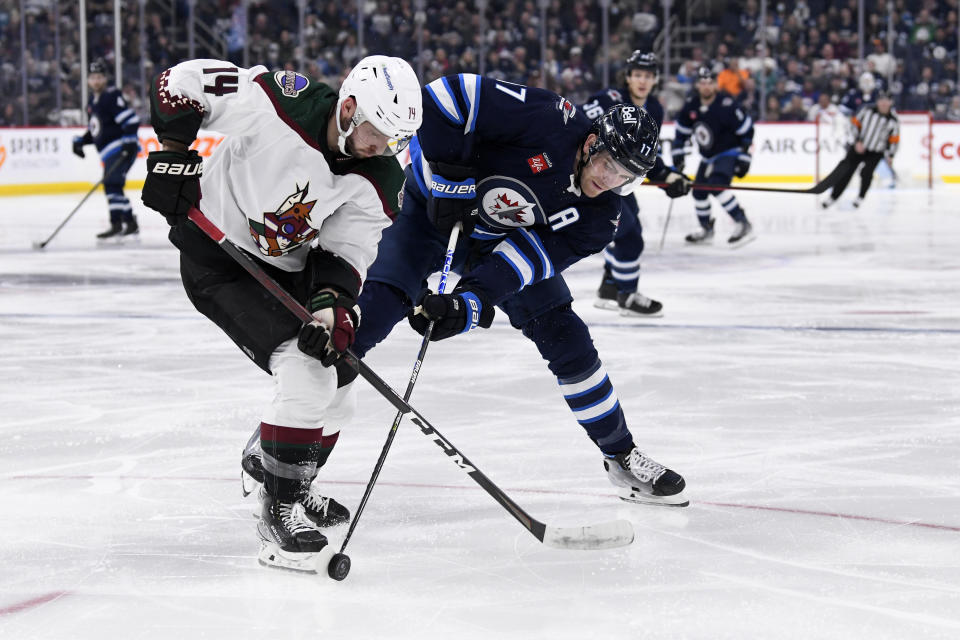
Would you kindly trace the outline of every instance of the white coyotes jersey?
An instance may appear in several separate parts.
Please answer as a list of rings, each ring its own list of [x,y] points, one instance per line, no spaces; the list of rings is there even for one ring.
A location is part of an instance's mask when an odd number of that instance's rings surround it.
[[[236,244],[270,264],[287,271],[302,270],[311,245],[339,255],[355,268],[362,281],[375,257],[381,234],[393,215],[383,184],[375,184],[376,176],[393,175],[393,168],[383,163],[394,163],[402,185],[402,169],[393,157],[355,161],[342,158],[357,168],[333,172],[330,163],[338,155],[329,151],[325,140],[326,120],[336,102],[335,91],[300,74],[282,71],[270,74],[263,65],[244,70],[224,61],[199,59],[178,64],[162,74],[155,91],[161,109],[182,111],[187,106],[202,115],[202,126],[224,134],[224,140],[204,163],[199,208]]]

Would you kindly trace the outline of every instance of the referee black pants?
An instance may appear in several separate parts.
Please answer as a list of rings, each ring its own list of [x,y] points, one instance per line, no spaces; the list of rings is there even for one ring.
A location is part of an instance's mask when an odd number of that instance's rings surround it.
[[[829,175],[826,180],[833,184],[833,189],[830,196],[834,200],[839,198],[848,185],[859,165],[863,164],[860,174],[860,183],[859,198],[863,198],[870,186],[877,165],[884,155],[880,152],[870,152],[858,153],[851,147],[845,157]]]

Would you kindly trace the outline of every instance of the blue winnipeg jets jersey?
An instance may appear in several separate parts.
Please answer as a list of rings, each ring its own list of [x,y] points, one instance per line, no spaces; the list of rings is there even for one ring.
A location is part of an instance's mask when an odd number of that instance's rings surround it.
[[[102,160],[106,162],[112,156],[120,151],[123,143],[137,141],[137,130],[141,121],[134,110],[130,108],[119,90],[114,87],[109,87],[98,96],[91,94],[87,107],[89,122],[85,142],[95,144]]]
[[[428,161],[471,167],[475,172],[479,219],[472,234],[472,251],[485,256],[463,279],[465,286],[482,291],[495,304],[522,288],[555,275],[582,258],[602,250],[611,239],[621,211],[620,197],[608,191],[595,198],[585,198],[574,184],[576,154],[592,123],[571,102],[551,92],[470,74],[460,74],[436,79],[423,89],[424,122],[411,144],[411,172],[419,192],[428,198],[434,181]]]
[[[710,105],[704,107],[697,92],[687,100],[676,119],[676,132],[673,148],[673,156],[683,155],[685,141],[692,135],[704,160],[710,160],[721,154],[732,150],[749,149],[754,134],[752,118],[748,115],[735,98],[723,91],[719,91]]]
[[[609,88],[591,95],[587,102],[582,105],[581,109],[589,119],[594,120],[616,104],[632,104],[628,93],[614,88]],[[662,106],[655,97],[649,94],[643,107],[654,120],[660,128],[662,128],[664,113]]]

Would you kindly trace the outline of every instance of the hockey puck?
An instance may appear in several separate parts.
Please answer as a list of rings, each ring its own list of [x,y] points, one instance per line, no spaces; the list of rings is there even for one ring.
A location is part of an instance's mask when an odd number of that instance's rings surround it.
[[[340,581],[344,580],[350,572],[351,562],[348,556],[342,553],[335,553],[332,557],[328,565],[328,575],[335,580]]]

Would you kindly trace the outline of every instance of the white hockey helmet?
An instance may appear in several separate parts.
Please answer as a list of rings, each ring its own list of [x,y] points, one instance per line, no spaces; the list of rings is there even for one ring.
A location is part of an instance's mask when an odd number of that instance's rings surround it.
[[[361,122],[369,121],[379,132],[388,137],[389,141],[385,155],[395,155],[405,148],[422,123],[422,99],[420,83],[412,67],[401,58],[378,55],[366,56],[355,65],[340,87],[336,121],[339,134],[339,146],[341,153],[347,154],[346,139]],[[350,96],[356,100],[357,108],[346,131],[342,128],[339,116],[344,101]]]
[[[874,75],[868,71],[864,71],[858,78],[858,86],[861,91],[865,93],[869,93],[873,91],[876,86],[876,81]]]

